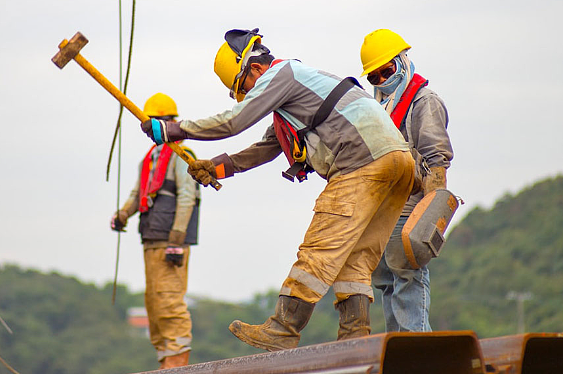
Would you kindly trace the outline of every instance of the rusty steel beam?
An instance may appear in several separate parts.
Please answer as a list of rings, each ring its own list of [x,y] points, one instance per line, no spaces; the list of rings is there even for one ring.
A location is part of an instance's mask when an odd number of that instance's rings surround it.
[[[563,333],[528,333],[480,340],[483,355],[488,372],[503,374],[521,374],[544,373],[563,373]]]
[[[306,373],[327,374],[358,374],[362,373],[399,374],[424,374],[428,373],[439,374],[476,374],[485,372],[484,364],[478,340],[473,331],[442,331],[425,333],[397,332],[373,335],[361,338],[301,347],[293,349],[196,364],[178,368],[145,372],[156,374],[209,374],[213,373],[236,374],[254,373],[273,374]]]

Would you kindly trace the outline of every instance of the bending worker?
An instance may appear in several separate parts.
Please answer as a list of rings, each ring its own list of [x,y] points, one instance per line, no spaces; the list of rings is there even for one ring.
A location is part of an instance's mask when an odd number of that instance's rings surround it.
[[[152,146],[140,164],[140,175],[135,187],[121,209],[112,217],[111,228],[121,232],[126,225],[128,218],[138,211],[140,212],[139,227],[144,250],[145,269],[146,279],[145,304],[148,316],[150,339],[157,352],[157,359],[161,363],[160,369],[170,368],[188,365],[192,336],[192,320],[184,299],[187,289],[187,274],[190,245],[197,243],[199,208],[199,187],[187,172],[185,163],[166,144]],[[161,120],[172,120],[178,115],[175,102],[166,94],[158,93],[148,99],[144,107],[144,113],[150,117]]]
[[[405,205],[382,258],[372,277],[373,285],[382,291],[382,301],[387,331],[432,331],[428,319],[430,303],[430,280],[427,265],[414,270],[407,259],[401,238],[402,229],[417,203],[427,194],[438,188],[446,188],[446,171],[453,157],[453,151],[447,131],[448,115],[444,102],[432,91],[426,87],[429,81],[414,72],[414,66],[406,54],[410,46],[397,34],[387,29],[379,29],[367,35],[361,48],[361,58],[363,65],[363,74],[374,87],[374,94],[376,99],[390,115],[395,125],[414,149],[416,154],[420,154],[425,167],[421,168],[428,171],[423,178],[422,189],[419,193],[413,194]]]
[[[269,162],[284,151],[292,167],[284,174],[289,178],[305,179],[307,172],[314,170],[328,182],[315,204],[313,218],[297,254],[297,259],[282,285],[274,314],[262,325],[251,325],[234,320],[228,328],[239,339],[255,347],[272,351],[296,347],[300,338],[300,332],[307,324],[315,305],[332,285],[336,295],[336,307],[340,313],[339,340],[370,334],[369,305],[373,300],[371,274],[376,267],[388,239],[413,186],[414,178],[414,163],[408,145],[383,109],[373,98],[350,79],[343,80],[331,74],[307,66],[296,60],[276,60],[261,42],[261,35],[255,30],[230,30],[225,35],[226,42],[218,50],[215,61],[215,72],[237,101],[233,109],[205,119],[179,121],[147,121],[141,125],[147,135],[158,142],[182,139],[214,140],[231,137],[247,129],[273,111],[274,124],[267,128],[263,139],[237,154],[223,154],[211,160],[198,160],[188,172],[204,185],[210,184],[212,175],[222,179]]]

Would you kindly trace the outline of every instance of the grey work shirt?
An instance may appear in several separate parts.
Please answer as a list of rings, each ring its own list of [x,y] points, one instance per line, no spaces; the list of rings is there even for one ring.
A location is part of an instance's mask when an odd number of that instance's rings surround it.
[[[405,139],[410,142],[426,160],[429,167],[443,167],[447,169],[450,165],[453,158],[453,150],[447,130],[449,118],[445,104],[437,94],[428,88],[424,87],[418,92],[400,129]],[[410,196],[401,215],[409,215],[412,211],[417,203],[423,198],[423,192]]]
[[[271,112],[276,111],[296,130],[304,129],[310,122],[324,100],[341,79],[331,74],[306,66],[295,60],[285,60],[271,66],[256,82],[255,86],[246,96],[244,100],[237,104],[232,109],[211,117],[195,121],[185,120],[181,122],[180,127],[187,132],[188,138],[202,140],[221,139],[236,135],[255,124]],[[354,87],[342,97],[325,121],[304,135],[307,148],[307,163],[322,177],[326,179],[353,171],[392,151],[408,151],[408,145],[387,114],[372,96],[359,87]],[[230,157],[236,172],[242,172],[272,160],[281,153],[281,147],[275,136],[274,128],[270,125],[261,141]]]

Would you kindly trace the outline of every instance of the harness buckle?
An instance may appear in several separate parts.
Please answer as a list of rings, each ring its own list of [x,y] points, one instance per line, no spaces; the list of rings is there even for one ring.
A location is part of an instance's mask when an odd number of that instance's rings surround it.
[[[147,196],[147,207],[151,208],[154,204],[154,200],[153,200],[152,196],[148,195]]]
[[[297,179],[300,183],[306,180],[307,180],[307,165],[304,163],[295,162],[286,171],[282,171],[282,176],[292,182],[293,182],[296,177]]]

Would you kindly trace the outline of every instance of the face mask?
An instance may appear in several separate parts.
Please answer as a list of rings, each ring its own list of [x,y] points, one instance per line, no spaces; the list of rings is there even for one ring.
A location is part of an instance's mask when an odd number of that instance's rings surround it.
[[[394,61],[396,65],[396,72],[386,80],[383,84],[374,86],[377,90],[381,91],[384,95],[391,95],[395,91],[402,81],[405,76],[405,72],[402,64],[399,57],[395,57]]]

